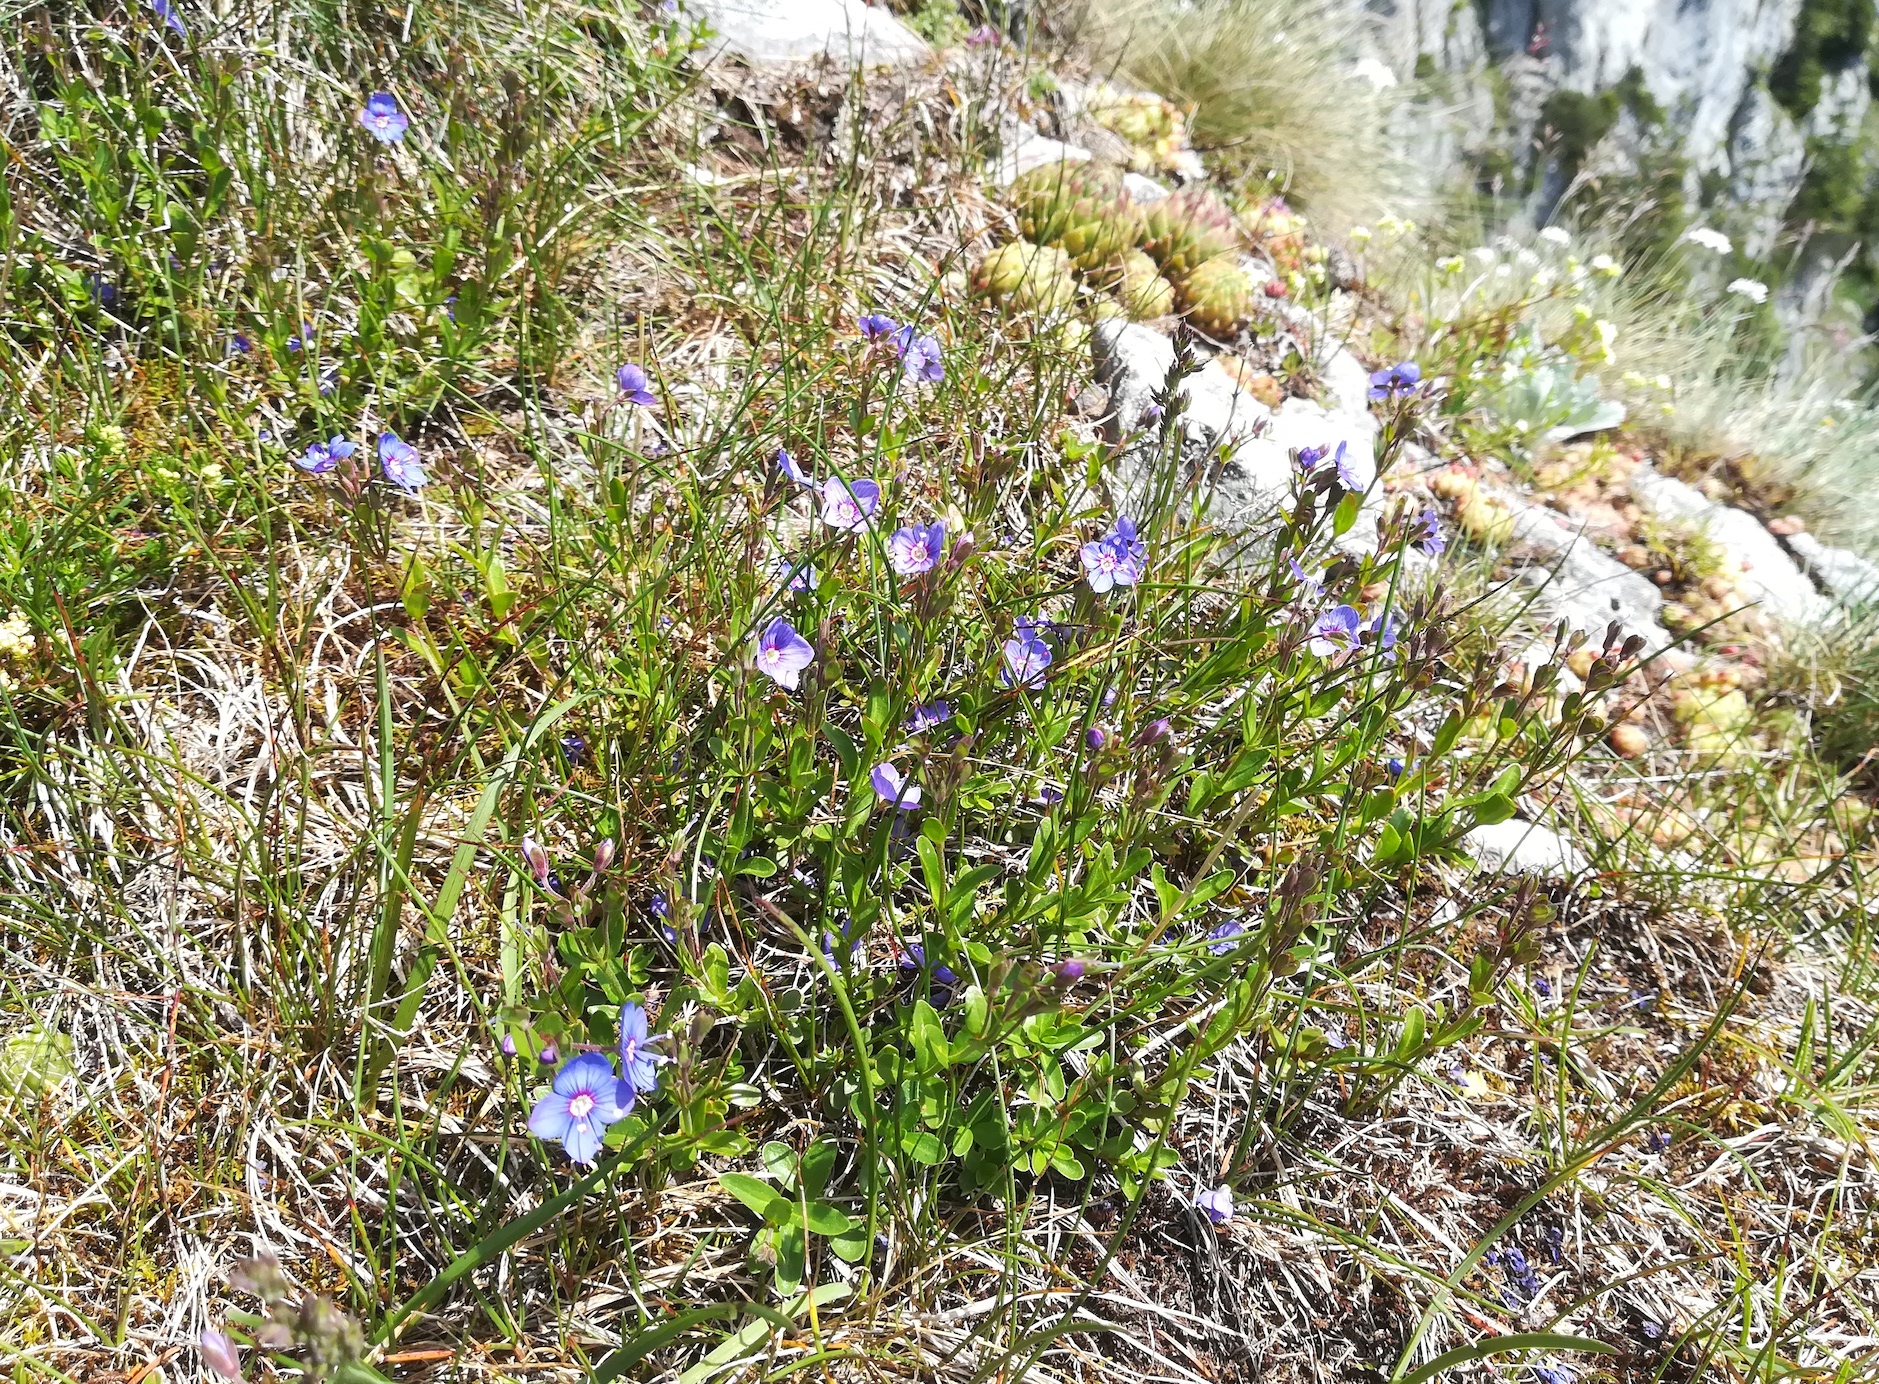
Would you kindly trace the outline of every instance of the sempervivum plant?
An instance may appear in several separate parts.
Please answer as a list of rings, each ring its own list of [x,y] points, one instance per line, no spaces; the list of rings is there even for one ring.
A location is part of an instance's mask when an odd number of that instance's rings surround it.
[[[1149,206],[1143,216],[1141,246],[1159,265],[1164,276],[1177,284],[1202,264],[1238,246],[1238,232],[1231,212],[1215,193],[1203,187],[1184,188]]]
[[[1218,338],[1231,337],[1251,314],[1254,301],[1254,283],[1235,255],[1225,254],[1204,262],[1176,286],[1177,299],[1190,324],[1207,335]]]
[[[1063,310],[1075,300],[1076,282],[1070,256],[1056,246],[1039,245],[1019,239],[990,252],[973,272],[972,289],[1009,308],[1049,313]]]
[[[1115,168],[1086,162],[1053,164],[1030,171],[1014,182],[1009,194],[1021,235],[1033,243],[1060,247],[1085,272],[1097,271],[1135,243],[1139,229],[1136,209]]]

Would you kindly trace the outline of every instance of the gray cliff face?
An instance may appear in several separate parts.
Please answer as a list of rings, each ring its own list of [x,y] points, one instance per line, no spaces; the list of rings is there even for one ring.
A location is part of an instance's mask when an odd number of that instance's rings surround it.
[[[1673,155],[1681,167],[1685,203],[1694,214],[1713,210],[1752,258],[1768,254],[1808,171],[1810,140],[1848,143],[1858,139],[1870,100],[1866,62],[1857,59],[1824,73],[1814,106],[1799,121],[1770,93],[1769,76],[1793,46],[1802,0],[1437,0],[1372,0],[1369,9],[1387,60],[1400,73],[1432,78],[1442,106],[1429,141],[1431,155],[1510,165],[1532,218],[1543,221],[1576,173],[1607,174]],[[1602,124],[1593,122],[1591,148],[1561,156],[1559,140],[1548,142],[1545,112],[1561,110],[1560,92],[1605,99]],[[1580,105],[1579,113],[1602,114],[1596,106]]]

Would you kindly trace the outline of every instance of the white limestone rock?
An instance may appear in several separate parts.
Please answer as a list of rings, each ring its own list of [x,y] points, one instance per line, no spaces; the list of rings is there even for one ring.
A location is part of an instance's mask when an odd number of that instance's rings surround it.
[[[1375,425],[1367,410],[1359,415],[1300,399],[1287,399],[1276,412],[1263,404],[1211,363],[1182,384],[1188,406],[1182,416],[1182,462],[1193,471],[1214,474],[1213,512],[1218,522],[1240,526],[1267,518],[1290,499],[1293,480],[1291,448],[1345,444],[1356,477],[1368,488],[1375,477]],[[1137,505],[1156,484],[1156,435],[1146,421],[1154,392],[1163,386],[1174,359],[1173,341],[1149,327],[1111,320],[1096,324],[1092,339],[1098,380],[1110,390],[1111,408],[1107,426],[1111,442],[1120,443],[1135,433],[1140,440],[1121,454],[1117,479],[1119,487]],[[1346,542],[1361,541],[1362,524],[1344,537]],[[1223,463],[1216,460],[1221,447],[1228,449]]]
[[[827,57],[843,64],[893,65],[924,60],[932,51],[928,43],[885,9],[869,6],[861,0],[685,0],[686,9],[708,21],[717,34],[713,46],[754,65],[805,62]]]
[[[1476,826],[1463,837],[1463,847],[1484,873],[1527,875],[1555,881],[1568,881],[1586,872],[1590,865],[1581,851],[1566,837],[1538,824],[1512,818],[1496,824]]]
[[[1123,177],[1123,185],[1137,204],[1149,205],[1159,201],[1171,194],[1165,185],[1146,175],[1134,172],[1126,172]]]
[[[1745,511],[1717,503],[1689,485],[1644,466],[1632,474],[1631,490],[1638,503],[1659,517],[1687,523],[1702,531],[1740,571],[1739,587],[1770,619],[1796,625],[1815,624],[1830,618],[1833,605],[1819,593],[1783,547],[1754,516]]]
[[[1827,545],[1811,534],[1803,532],[1788,536],[1787,545],[1810,575],[1829,593],[1843,605],[1856,606],[1879,604],[1879,566],[1851,551]]]
[[[1001,152],[993,171],[993,182],[999,186],[1007,186],[1033,169],[1064,163],[1088,162],[1092,156],[1089,150],[1043,135],[1028,125],[1015,122],[1004,130]]]
[[[1566,619],[1572,628],[1586,633],[1595,643],[1601,641],[1610,622],[1617,619],[1626,634],[1637,634],[1644,638],[1646,654],[1668,647],[1673,638],[1660,622],[1663,600],[1661,592],[1652,582],[1606,553],[1582,533],[1571,529],[1547,508],[1512,498],[1514,554],[1528,560],[1518,573],[1522,581],[1535,588],[1535,602],[1551,620]]]

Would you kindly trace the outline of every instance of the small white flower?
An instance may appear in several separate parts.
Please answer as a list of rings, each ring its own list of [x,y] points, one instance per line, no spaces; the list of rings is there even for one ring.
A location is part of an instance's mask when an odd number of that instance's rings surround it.
[[[1561,227],[1553,226],[1548,226],[1538,233],[1540,239],[1560,247],[1564,247],[1570,244],[1571,238],[1569,233]]]
[[[1476,247],[1468,252],[1476,261],[1485,266],[1495,264],[1497,257],[1495,250],[1487,245]]]
[[[1738,296],[1757,304],[1764,304],[1770,295],[1768,286],[1761,282],[1746,278],[1738,278],[1727,284],[1726,292]]]
[[[1605,276],[1616,276],[1620,271],[1620,266],[1614,257],[1607,253],[1601,253],[1592,257],[1588,264],[1591,271]]]
[[[1360,225],[1352,228],[1348,234],[1349,241],[1355,247],[1360,248],[1367,244],[1373,236],[1373,232],[1368,227]]]
[[[1550,288],[1556,280],[1555,272],[1549,268],[1542,267],[1535,270],[1532,276],[1532,283],[1535,288],[1543,289]]]
[[[1726,235],[1707,227],[1695,227],[1687,231],[1682,238],[1719,255],[1731,254],[1733,248],[1732,243]]]
[[[1525,247],[1520,247],[1515,252],[1515,260],[1524,267],[1531,268],[1539,264],[1539,257],[1535,252]]]
[[[1382,91],[1398,85],[1398,79],[1390,68],[1375,58],[1367,57],[1358,61],[1352,69],[1352,78],[1367,80],[1375,91]]]

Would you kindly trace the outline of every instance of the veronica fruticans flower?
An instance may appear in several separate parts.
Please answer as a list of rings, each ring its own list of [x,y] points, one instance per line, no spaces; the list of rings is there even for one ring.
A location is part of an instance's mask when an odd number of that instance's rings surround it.
[[[1146,548],[1138,536],[1135,524],[1127,515],[1120,515],[1109,532],[1100,540],[1084,544],[1081,549],[1081,557],[1089,587],[1096,593],[1104,593],[1116,586],[1131,586],[1139,582],[1144,572]]]
[[[650,381],[644,369],[637,364],[627,363],[620,366],[616,372],[616,383],[625,401],[642,407],[653,407],[657,402],[656,396],[652,394],[649,387]]]
[[[157,17],[180,36],[188,36],[184,23],[169,0],[151,0],[151,8]]]
[[[294,459],[297,466],[312,474],[326,474],[332,472],[341,461],[353,455],[356,449],[355,444],[342,437],[336,436],[325,442],[313,442],[302,455]]]
[[[904,376],[914,382],[938,383],[944,379],[943,354],[938,340],[930,335],[914,335],[912,327],[904,327],[897,342]]]
[[[658,1066],[671,1060],[668,1056],[655,1050],[669,1035],[649,1036],[648,1016],[641,1006],[630,1001],[622,1004],[619,1021],[619,1046],[622,1076],[620,1101],[623,1111],[630,1110],[637,1096],[654,1092],[658,1083]]]
[[[378,451],[382,471],[386,481],[408,494],[414,494],[428,481],[418,451],[391,432],[383,432],[379,438]]]
[[[799,686],[800,674],[814,659],[814,648],[786,621],[778,618],[768,626],[759,639],[756,660],[757,669],[786,689],[794,690]]]
[[[1038,635],[1030,617],[1019,617],[1012,637],[1003,644],[1004,667],[1001,672],[1001,680],[1007,688],[1037,688],[1042,686],[1053,656],[1048,644]]]
[[[936,700],[931,703],[916,705],[906,723],[906,728],[910,734],[919,734],[934,728],[950,719],[952,713],[949,704],[943,700]]]
[[[410,122],[402,112],[394,96],[386,91],[372,94],[358,116],[359,123],[380,142],[388,144],[401,142]]]
[[[237,1384],[243,1379],[237,1349],[231,1339],[223,1332],[206,1328],[200,1335],[200,1350],[204,1364],[214,1373]]]
[[[1233,1195],[1228,1187],[1221,1185],[1201,1193],[1195,1200],[1195,1206],[1215,1225],[1223,1224],[1232,1219],[1234,1212]]]
[[[851,484],[831,475],[822,485],[822,517],[825,523],[841,531],[851,532],[863,528],[879,507],[881,487],[872,480],[857,480]]]
[[[1359,612],[1351,606],[1341,604],[1321,616],[1312,628],[1309,646],[1312,653],[1321,657],[1328,657],[1354,649],[1363,623]]]
[[[894,319],[883,314],[873,313],[861,316],[857,324],[864,338],[872,343],[891,338],[901,330],[900,324]]]
[[[816,483],[811,476],[807,474],[786,449],[779,449],[776,459],[776,464],[786,478],[800,486],[814,488]]]
[[[1425,508],[1419,516],[1417,521],[1421,528],[1421,532],[1415,536],[1415,545],[1427,556],[1433,558],[1438,557],[1446,550],[1446,541],[1442,532],[1438,515],[1433,508]]]
[[[1351,491],[1362,491],[1364,487],[1348,454],[1348,444],[1340,440],[1333,458],[1333,463],[1339,483],[1344,489]]]
[[[1401,394],[1413,391],[1421,380],[1420,368],[1414,361],[1406,361],[1372,373],[1369,377],[1368,397],[1374,401],[1392,399]]]
[[[1208,953],[1217,956],[1226,955],[1234,950],[1237,944],[1237,940],[1244,932],[1243,924],[1237,919],[1227,919],[1210,930],[1207,935],[1209,940]]]
[[[925,526],[917,525],[901,528],[889,537],[887,547],[890,564],[895,573],[905,576],[924,574],[935,567],[944,553],[944,522],[937,521]]]
[[[871,773],[870,781],[878,797],[897,811],[909,810],[919,806],[922,795],[921,787],[908,781],[893,763],[885,762],[875,766]]]
[[[1396,646],[1398,639],[1398,616],[1392,611],[1386,611],[1367,626],[1366,632],[1375,636],[1373,643],[1385,660],[1392,662],[1396,659]]]
[[[545,1141],[560,1140],[571,1161],[588,1166],[596,1162],[607,1127],[628,1113],[619,1101],[624,1085],[615,1076],[610,1059],[598,1053],[583,1053],[574,1057],[556,1073],[551,1092],[536,1103],[527,1119],[530,1132]]]
[[[819,576],[813,565],[806,563],[799,565],[794,564],[787,558],[778,558],[776,566],[777,577],[784,583],[786,589],[792,592],[802,592],[814,590],[819,582]]]

